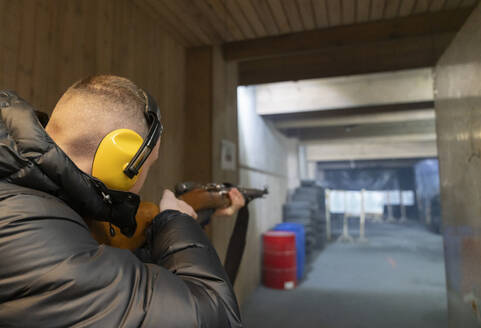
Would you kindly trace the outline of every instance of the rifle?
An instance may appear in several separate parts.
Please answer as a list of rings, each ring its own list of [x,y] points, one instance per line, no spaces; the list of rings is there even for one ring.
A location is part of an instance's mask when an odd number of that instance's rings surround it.
[[[244,198],[247,206],[247,204],[251,201],[257,198],[261,198],[269,192],[266,186],[263,190],[238,187],[228,183],[219,184],[211,183],[203,185],[191,182],[187,182],[177,184],[174,189],[176,197],[188,203],[197,212],[198,216],[197,220],[202,227],[209,223],[211,215],[215,212],[216,209],[230,207],[230,199],[228,195],[230,189],[237,188]]]
[[[269,192],[266,187],[262,190],[237,187],[229,183],[219,184],[212,183],[206,184],[199,184],[188,182],[176,184],[174,189],[176,197],[188,203],[199,215],[198,222],[203,226],[208,224],[211,215],[216,209],[223,208],[230,206],[230,199],[228,195],[229,190],[236,187],[244,197],[247,203],[256,198],[262,197]],[[119,248],[134,250],[142,246],[145,242],[145,232],[148,228],[155,217],[160,212],[159,208],[156,204],[149,202],[141,202],[136,216],[137,228],[133,236],[129,237],[123,235],[117,227],[112,225],[108,222],[87,219],[85,220],[94,238],[100,243]]]

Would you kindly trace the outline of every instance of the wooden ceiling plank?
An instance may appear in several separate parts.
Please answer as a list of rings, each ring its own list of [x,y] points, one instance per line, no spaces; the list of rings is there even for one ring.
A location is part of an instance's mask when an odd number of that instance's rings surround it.
[[[354,24],[356,20],[356,7],[357,5],[356,0],[342,0],[342,23],[343,25],[347,25]]]
[[[478,4],[479,2],[479,0],[463,0],[460,6],[461,7],[472,7]]]
[[[225,6],[227,11],[240,28],[247,39],[252,39],[258,36],[255,31],[251,25],[247,20],[242,10],[239,6],[238,2],[234,0],[222,0]]]
[[[279,34],[279,28],[278,28],[274,18],[268,4],[265,0],[251,0],[251,4],[255,9],[258,15],[262,21],[268,34],[271,35],[275,35]]]
[[[427,12],[429,8],[431,1],[432,0],[417,0],[414,10],[414,14],[418,14]]]
[[[432,12],[438,11],[442,10],[446,1],[447,0],[432,0],[429,10]]]
[[[185,46],[197,46],[201,45],[201,41],[194,35],[183,26],[177,27],[178,23],[170,10],[164,6],[159,1],[153,0],[134,0],[134,4],[135,4],[145,12],[146,12],[153,18],[154,18],[161,28],[163,29],[176,40],[180,43]]]
[[[191,2],[193,6],[196,6],[200,13],[206,17],[210,23],[212,27],[216,30],[223,40],[228,42],[233,41],[236,39],[233,34],[225,23],[223,19],[221,19],[212,4],[207,1],[195,1]]]
[[[329,17],[329,26],[337,26],[342,24],[342,21],[341,0],[329,0],[327,1],[326,2],[328,15]]]
[[[229,31],[236,40],[241,40],[246,39],[239,27],[227,11],[222,0],[205,0],[208,5],[215,11],[218,18],[222,23]]]
[[[314,11],[311,0],[297,0],[299,8],[300,13],[306,30],[311,30],[316,28],[316,24],[314,16]]]
[[[174,1],[179,9],[184,11],[189,19],[193,21],[193,26],[197,27],[198,29],[202,29],[209,38],[215,44],[219,44],[227,40],[224,40],[223,33],[218,32],[217,30],[206,15],[198,7],[194,5],[197,2],[201,2],[206,3],[203,1],[196,1],[193,3],[189,0],[177,0]]]
[[[359,23],[365,22],[369,21],[371,2],[371,0],[357,0],[357,13],[356,22]]]
[[[444,9],[447,10],[457,9],[460,5],[461,4],[461,0],[446,0],[446,2],[444,6]]]
[[[399,12],[399,16],[403,17],[411,15],[413,13],[414,7],[416,3],[416,0],[403,0],[401,3],[400,9]]]
[[[398,17],[399,10],[401,3],[402,0],[389,0],[386,2],[386,6],[384,12],[384,19],[391,19],[397,17]]]
[[[201,40],[202,44],[206,45],[217,42],[214,38],[211,39],[208,34],[197,26],[197,22],[183,9],[181,4],[179,1],[161,0],[156,0],[152,2],[157,2],[162,4],[172,12],[174,17],[176,17],[177,22],[176,27],[178,27],[182,25],[186,27],[192,34],[196,35],[197,38]]]
[[[454,32],[458,31],[472,11],[472,7],[453,11],[444,11],[388,20],[358,24],[350,26],[342,26],[330,29],[321,29],[286,35],[247,41],[234,42],[223,45],[224,55],[227,60],[250,60],[260,58],[279,56],[296,53],[317,51],[326,48],[355,44],[360,44],[386,40],[439,33]]]
[[[295,0],[280,0],[283,2],[281,2],[284,8],[284,10],[288,19],[290,27],[293,32],[297,32],[305,30],[303,23],[297,3]]]
[[[258,13],[253,6],[251,0],[237,0],[239,6],[243,12],[246,19],[250,24],[257,36],[262,37],[267,36],[268,33],[262,21],[263,17],[258,15]],[[232,1],[234,0],[229,0]]]
[[[326,0],[312,0],[312,3],[314,11],[314,15],[316,23],[317,28],[324,28],[328,26],[329,26],[329,20],[327,10]]]
[[[371,6],[370,21],[374,21],[379,20],[383,18],[384,10],[384,9],[386,5],[386,0],[372,0]],[[387,1],[391,1],[393,0],[389,0]]]
[[[284,9],[280,0],[267,0],[270,7],[272,13],[281,33],[281,34],[285,34],[290,33],[292,32],[288,19],[284,11]]]
[[[199,40],[201,44],[208,44],[212,42],[206,34],[199,29],[192,26],[194,22],[190,19],[189,19],[187,14],[181,10],[178,10],[175,5],[178,2],[174,2],[166,0],[150,0],[151,5],[161,9],[157,12],[163,17],[169,16],[169,18],[173,23],[175,28],[180,28],[184,29],[187,33],[194,36]]]

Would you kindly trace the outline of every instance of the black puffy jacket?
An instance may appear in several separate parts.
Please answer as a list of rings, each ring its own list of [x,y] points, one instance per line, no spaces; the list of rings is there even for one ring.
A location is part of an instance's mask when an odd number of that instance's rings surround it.
[[[98,244],[92,237],[82,217],[107,218],[120,226],[128,227],[138,206],[138,196],[129,193],[109,191],[99,182],[79,170],[49,137],[38,122],[31,107],[13,93],[0,91],[0,327],[241,327],[238,306],[231,286],[215,251],[196,222],[190,217],[175,211],[165,211],[155,219],[150,241],[152,248],[152,263],[143,263],[129,251]]]

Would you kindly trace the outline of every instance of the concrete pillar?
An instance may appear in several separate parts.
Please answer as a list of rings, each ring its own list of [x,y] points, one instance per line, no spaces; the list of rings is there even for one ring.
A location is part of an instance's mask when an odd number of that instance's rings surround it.
[[[299,169],[299,176],[301,180],[307,179],[307,174],[308,176],[307,169],[307,161],[306,146],[304,145],[299,145],[298,150],[298,157],[299,165],[298,163]]]
[[[437,64],[435,72],[435,103],[441,186],[441,193],[448,296],[448,319],[449,327],[475,328],[481,326],[481,221],[480,217],[481,209],[481,58],[481,8],[479,4]]]
[[[330,191],[331,190],[327,189],[325,191],[325,207],[326,227],[326,237],[329,242],[331,239],[331,230],[330,203]]]
[[[360,232],[358,241],[361,242],[367,242],[367,238],[365,236],[365,218],[366,220],[365,211],[365,207],[364,203],[365,197],[365,190],[363,189],[361,190],[360,211]]]

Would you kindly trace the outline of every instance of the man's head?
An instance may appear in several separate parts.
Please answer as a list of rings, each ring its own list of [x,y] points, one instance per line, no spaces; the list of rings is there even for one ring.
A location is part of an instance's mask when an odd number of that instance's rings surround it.
[[[91,175],[92,164],[98,145],[107,134],[116,129],[131,129],[138,133],[142,138],[146,137],[149,127],[144,113],[145,109],[145,99],[143,91],[129,80],[121,77],[106,75],[101,75],[84,79],[76,83],[67,90],[56,105],[46,129],[50,136],[81,170]],[[145,163],[136,183],[130,191],[138,193],[144,182],[150,167],[157,158],[159,145],[157,144],[150,156]]]

